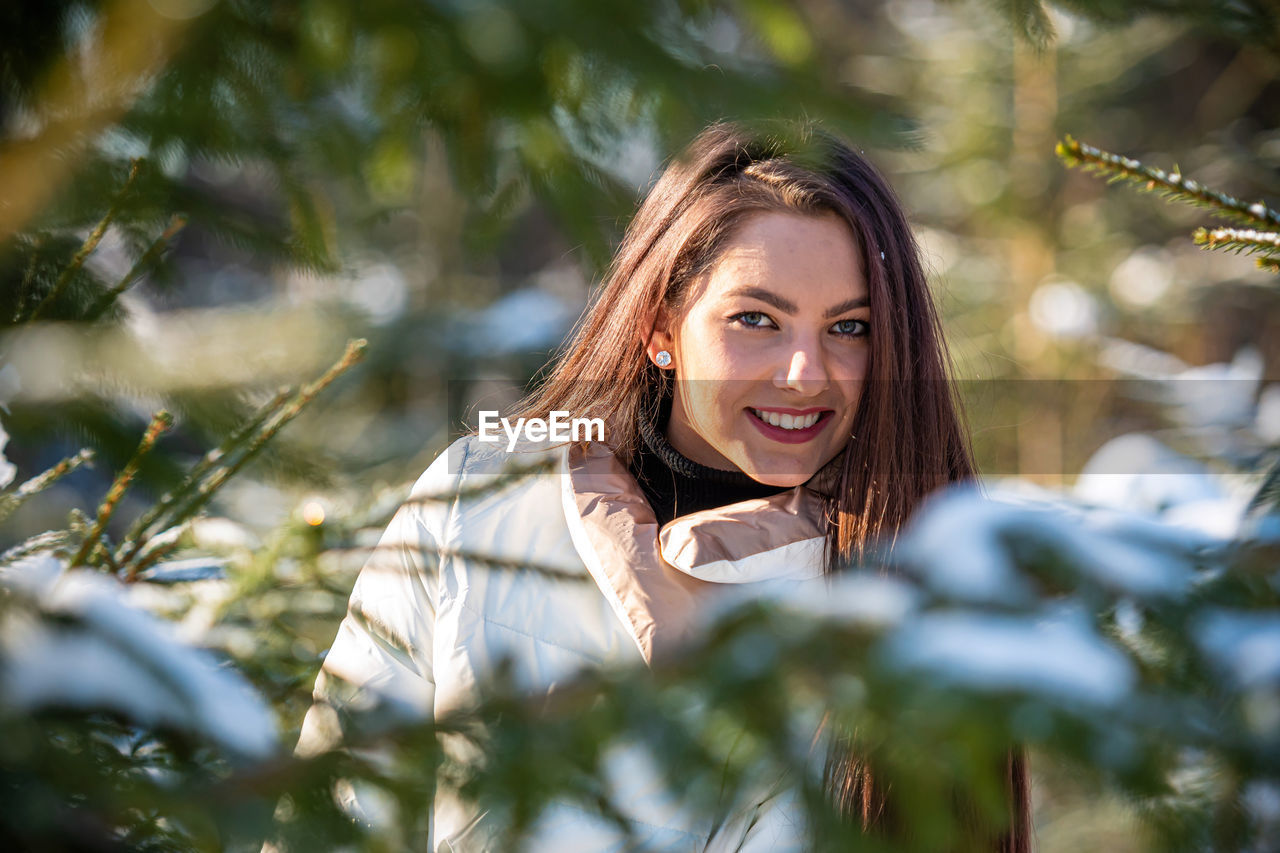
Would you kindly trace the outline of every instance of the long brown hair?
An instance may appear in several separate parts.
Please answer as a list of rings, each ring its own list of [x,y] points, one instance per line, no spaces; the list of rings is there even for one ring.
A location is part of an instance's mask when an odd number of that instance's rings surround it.
[[[828,491],[828,569],[831,573],[865,557],[873,545],[890,547],[899,529],[923,498],[938,487],[975,476],[974,462],[948,371],[948,358],[938,316],[905,211],[889,184],[865,158],[838,138],[811,125],[787,125],[778,132],[753,132],[736,123],[720,122],[705,129],[661,174],[627,229],[596,300],[582,318],[562,356],[533,394],[522,403],[520,416],[547,418],[552,410],[568,410],[578,417],[603,417],[610,425],[609,444],[626,461],[638,443],[637,425],[665,377],[645,357],[644,346],[661,306],[678,315],[693,280],[715,260],[721,247],[745,216],[766,210],[840,215],[853,231],[866,273],[872,326],[867,373],[848,444],[827,473],[835,479]],[[848,738],[837,738],[826,765],[826,785],[839,811],[868,829],[889,831],[902,815]],[[1004,772],[1009,805],[1008,826],[988,847],[1002,853],[1022,853],[1031,849],[1030,795],[1025,756],[1017,746],[1004,757]],[[962,819],[972,819],[971,810],[962,808]]]

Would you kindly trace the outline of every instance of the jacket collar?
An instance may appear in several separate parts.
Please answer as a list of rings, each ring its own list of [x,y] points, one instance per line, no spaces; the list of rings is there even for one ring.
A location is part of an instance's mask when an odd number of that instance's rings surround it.
[[[822,576],[825,540],[822,498],[803,485],[773,496],[683,515],[661,527],[635,479],[605,443],[567,444],[563,456],[562,498],[573,544],[615,612],[634,639],[647,664],[671,652],[688,638],[700,600],[714,593],[719,585],[809,579]]]

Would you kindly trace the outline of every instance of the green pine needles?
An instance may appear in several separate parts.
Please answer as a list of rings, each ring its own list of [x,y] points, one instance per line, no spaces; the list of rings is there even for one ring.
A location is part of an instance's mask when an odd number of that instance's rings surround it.
[[[282,388],[224,442],[204,455],[175,489],[165,494],[132,524],[119,544],[111,542],[106,528],[126,490],[134,480],[144,459],[154,448],[160,436],[174,425],[173,416],[163,409],[154,415],[134,453],[114,480],[90,521],[75,510],[66,531],[48,531],[34,536],[0,554],[0,567],[44,550],[69,556],[69,565],[99,568],[132,583],[140,573],[173,551],[182,539],[162,533],[178,530],[200,512],[218,490],[262,450],[268,442],[336,379],[360,361],[368,345],[364,339],[350,340],[342,357],[320,377],[298,389]],[[84,450],[12,490],[0,494],[0,519],[10,515],[21,503],[92,459],[92,451]]]
[[[1079,167],[1085,171],[1107,177],[1108,183],[1126,182],[1144,192],[1158,192],[1166,199],[1189,204],[1208,210],[1214,215],[1240,223],[1248,228],[1198,228],[1192,236],[1195,243],[1205,248],[1259,254],[1258,267],[1280,273],[1280,213],[1261,201],[1250,203],[1210,188],[1199,182],[1183,176],[1177,167],[1171,172],[1148,166],[1135,159],[1116,154],[1082,143],[1068,135],[1056,145],[1056,154],[1070,167]]]

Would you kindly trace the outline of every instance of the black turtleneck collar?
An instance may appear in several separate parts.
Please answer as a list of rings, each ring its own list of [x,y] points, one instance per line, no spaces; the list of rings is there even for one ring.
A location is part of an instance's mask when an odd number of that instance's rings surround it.
[[[676,517],[703,510],[780,493],[788,489],[760,483],[739,470],[730,471],[712,468],[690,460],[670,445],[664,435],[673,404],[670,394],[662,396],[656,419],[642,418],[639,427],[641,441],[631,461],[630,468],[656,515],[659,524],[665,524]]]

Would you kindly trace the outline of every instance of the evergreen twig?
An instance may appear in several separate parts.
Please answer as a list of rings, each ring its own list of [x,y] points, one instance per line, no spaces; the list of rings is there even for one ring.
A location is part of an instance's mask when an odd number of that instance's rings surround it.
[[[33,311],[28,320],[35,321],[61,294],[68,284],[100,242],[120,209],[122,202],[138,175],[143,162],[143,158],[134,158],[128,178],[105,215],[90,233],[49,292]]]
[[[102,532],[99,536],[88,556],[85,560],[86,564],[92,565],[101,563],[109,573],[119,575],[119,567],[112,555],[112,544],[106,533]],[[81,548],[89,543],[83,542]]]
[[[149,550],[131,565],[125,576],[126,583],[134,583],[140,573],[164,557],[176,550],[180,542],[180,538],[176,538],[172,541],[165,542],[158,546]]]
[[[24,310],[31,283],[34,279],[39,257],[39,251],[43,241],[43,237],[32,240],[31,249],[31,255],[17,296],[16,305],[12,320],[15,324],[20,321]]]
[[[120,568],[113,557],[111,543],[104,532],[97,546],[91,554],[90,559],[95,561],[100,560],[108,572],[114,575],[118,576],[120,572]]]
[[[1056,154],[1069,167],[1083,167],[1086,171],[1109,175],[1109,182],[1126,181],[1146,191],[1161,190],[1164,197],[1209,209],[1217,215],[1253,225],[1274,228],[1280,227],[1280,214],[1261,201],[1250,204],[1234,197],[1211,189],[1191,179],[1183,177],[1177,170],[1167,173],[1160,169],[1144,165],[1138,160],[1114,154],[1080,142],[1068,135],[1056,145]]]
[[[270,401],[260,407],[248,420],[217,447],[210,450],[200,459],[176,489],[166,494],[131,526],[125,536],[121,551],[126,547],[130,548],[128,554],[117,552],[117,560],[126,564],[140,552],[146,543],[145,531],[154,526],[157,520],[198,485],[200,479],[220,461],[226,458],[284,404],[292,389],[286,386],[279,389]]]
[[[467,563],[481,564],[490,569],[517,572],[526,570],[554,580],[561,580],[576,583],[592,583],[590,575],[580,572],[549,565],[535,563],[519,558],[506,558],[465,549],[448,549],[439,551],[441,559],[457,559]]]
[[[85,315],[85,320],[91,322],[99,318],[124,291],[134,283],[151,263],[157,259],[170,242],[187,225],[187,217],[180,215],[175,215],[166,229],[148,248],[121,280],[118,284],[100,296]]]
[[[1277,459],[1271,466],[1262,483],[1250,500],[1245,511],[1245,515],[1253,515],[1259,513],[1280,510],[1280,459]]]
[[[64,459],[51,468],[28,480],[12,493],[0,496],[0,520],[6,518],[31,496],[47,488],[60,478],[80,467],[90,463],[94,455],[90,449],[83,449],[74,456]]]
[[[1249,254],[1264,253],[1264,256],[1257,259],[1258,266],[1273,272],[1280,272],[1280,263],[1270,255],[1280,251],[1280,232],[1249,229],[1221,228],[1210,229],[1200,228],[1193,233],[1193,238],[1196,244],[1208,249],[1223,249],[1237,253],[1243,252]]]
[[[550,565],[531,562],[523,558],[503,557],[467,549],[447,549],[432,552],[433,558],[446,559],[458,559],[500,571],[527,571],[555,580],[563,580],[578,583],[590,582],[590,574]],[[397,544],[368,546],[352,545],[335,545],[324,548],[324,555],[355,553],[364,553],[368,559],[379,553],[398,554],[402,546]],[[378,571],[376,564],[368,564],[364,571]],[[393,571],[403,571],[396,567]]]
[[[209,477],[198,484],[191,499],[171,511],[166,526],[173,526],[192,516],[202,508],[216,491],[249,461],[254,458],[271,439],[325,388],[362,358],[368,343],[363,338],[349,341],[342,358],[318,379],[302,388],[284,408],[267,418],[264,426],[250,441],[243,454],[226,466],[215,470]],[[148,531],[144,529],[139,532],[126,556],[119,562],[127,566],[136,557],[148,538]]]
[[[228,467],[216,471],[208,481],[200,487],[195,501],[189,512],[197,511],[216,490],[257,454],[278,432],[301,412],[323,390],[362,358],[368,343],[363,338],[349,342],[342,358],[317,380],[301,389],[285,408],[269,420],[243,455]]]
[[[70,542],[70,533],[65,530],[51,530],[30,537],[21,543],[12,547],[0,554],[0,565],[8,565],[33,554],[57,548]]]
[[[1251,229],[1221,228],[1210,229],[1200,228],[1193,235],[1195,242],[1210,249],[1223,248],[1249,252],[1272,252],[1280,249],[1280,232],[1262,231]]]
[[[82,540],[87,536],[92,524],[89,518],[79,509],[74,507],[69,511],[68,526],[68,530]]]
[[[172,427],[174,418],[166,411],[162,410],[154,415],[136,451],[111,486],[98,509],[95,521],[79,550],[69,564],[72,567],[85,564],[94,549],[101,546],[101,540],[104,530],[121,498],[137,473],[143,458],[152,448],[161,433]]]
[[[495,493],[526,478],[551,471],[559,463],[555,457],[549,457],[523,467],[514,466],[509,470],[504,470],[486,482],[474,485],[470,485],[438,494],[418,495],[405,501],[404,505],[427,505],[452,502],[456,500],[464,500]]]

